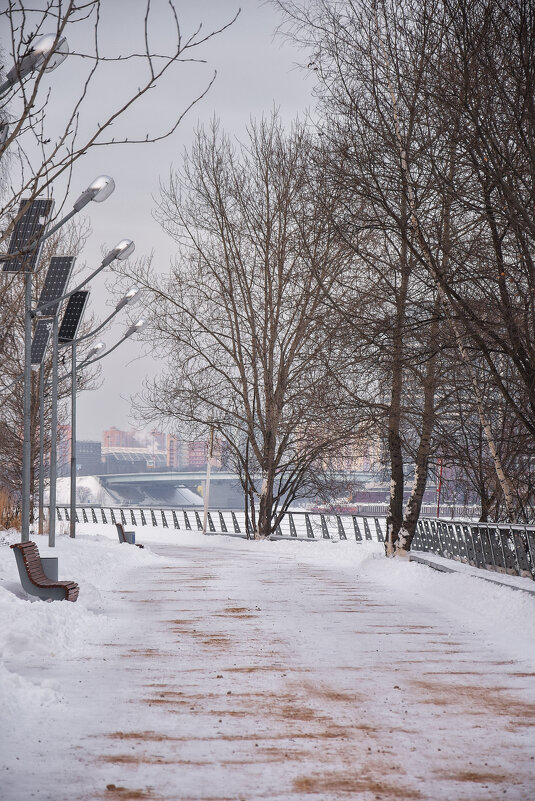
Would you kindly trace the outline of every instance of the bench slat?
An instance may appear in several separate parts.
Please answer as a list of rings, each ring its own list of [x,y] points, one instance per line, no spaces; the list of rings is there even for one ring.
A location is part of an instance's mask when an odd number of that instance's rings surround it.
[[[76,601],[79,593],[79,587],[77,583],[72,581],[54,581],[48,578],[44,572],[38,549],[36,543],[30,541],[28,542],[12,544],[11,547],[20,551],[22,555],[25,569],[28,578],[31,583],[38,588],[44,589],[53,588],[62,588],[65,592],[65,599],[71,601]]]

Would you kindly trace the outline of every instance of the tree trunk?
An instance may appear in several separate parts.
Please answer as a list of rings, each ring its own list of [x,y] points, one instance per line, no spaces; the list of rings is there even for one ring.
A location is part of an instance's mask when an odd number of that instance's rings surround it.
[[[430,455],[431,438],[435,420],[435,411],[434,407],[436,386],[436,371],[437,351],[434,346],[438,338],[440,301],[437,294],[434,309],[434,314],[430,330],[429,346],[433,351],[428,361],[423,385],[424,395],[424,402],[422,416],[422,430],[415,462],[415,472],[412,490],[406,508],[402,526],[400,530],[396,544],[395,555],[405,555],[409,551],[415,534],[427,481],[429,455]]]
[[[403,499],[404,477],[401,439],[399,433],[399,417],[398,426],[394,427],[389,426],[388,439],[391,475],[390,486],[390,498],[386,521],[385,553],[388,557],[394,555],[397,538],[403,521]]]
[[[263,539],[269,537],[272,532],[271,527],[273,503],[273,470],[264,470],[262,477],[262,484],[259,502],[259,507],[257,521],[257,526],[255,530],[255,539]]]
[[[390,481],[390,494],[389,507],[386,520],[385,556],[393,556],[398,535],[403,519],[403,503],[404,481],[402,442],[400,433],[401,417],[401,404],[403,381],[403,359],[404,355],[403,340],[403,326],[405,315],[409,273],[406,241],[403,242],[401,253],[402,280],[397,300],[396,320],[393,337],[392,374],[392,391],[388,424],[388,444],[391,476]],[[406,204],[402,199],[402,212],[404,217],[406,210]]]

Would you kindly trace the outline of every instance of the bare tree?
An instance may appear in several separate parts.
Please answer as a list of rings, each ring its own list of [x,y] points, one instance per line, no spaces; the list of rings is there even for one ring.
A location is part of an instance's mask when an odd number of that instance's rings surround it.
[[[184,430],[206,431],[211,425],[227,445],[247,487],[256,537],[264,537],[275,531],[288,505],[310,488],[311,477],[340,446],[357,434],[356,420],[346,418],[340,406],[338,389],[330,380],[324,363],[344,369],[336,337],[337,318],[325,303],[320,285],[331,287],[352,256],[323,211],[327,189],[323,171],[312,168],[311,144],[304,128],[298,124],[286,135],[276,116],[251,126],[247,143],[235,147],[216,125],[209,132],[200,131],[180,173],[172,176],[169,186],[163,189],[157,216],[178,244],[178,257],[167,282],[141,268],[136,276],[152,291],[152,325],[149,338],[167,358],[166,374],[148,389],[142,409],[146,416],[172,421]]]
[[[349,0],[340,4],[321,0],[308,4],[279,0],[287,21],[286,31],[306,48],[308,69],[317,76],[321,131],[336,154],[336,167],[348,184],[345,212],[347,236],[360,248],[361,231],[372,228],[393,241],[400,258],[390,290],[398,305],[398,328],[393,331],[388,432],[392,485],[389,519],[389,542],[403,551],[410,547],[410,528],[400,527],[403,441],[403,388],[411,371],[410,332],[415,287],[427,283],[429,292],[438,293],[442,314],[450,325],[458,354],[470,383],[471,400],[465,411],[468,419],[475,405],[497,478],[496,509],[504,505],[510,519],[524,516],[526,488],[504,446],[504,431],[516,442],[523,432],[533,439],[532,393],[535,386],[533,308],[533,210],[534,116],[533,107],[535,22],[532,5],[522,1],[489,3],[482,0],[405,0],[401,2]],[[487,402],[489,381],[502,393],[501,418]],[[430,441],[422,417],[421,446],[428,451]],[[406,509],[405,520],[414,519],[415,510]],[[517,419],[514,427],[507,423],[511,414]],[[421,449],[404,448],[423,457]]]
[[[405,552],[410,546],[425,488],[435,413],[436,351],[432,342],[436,338],[439,315],[424,299],[435,296],[434,279],[421,264],[430,247],[438,260],[445,257],[437,251],[435,229],[446,226],[445,201],[430,169],[434,141],[428,129],[425,77],[429,68],[427,21],[415,12],[416,3],[388,4],[353,2],[338,4],[320,1],[305,5],[282,0],[279,4],[289,19],[289,33],[307,48],[308,68],[318,77],[319,129],[331,158],[331,175],[342,203],[336,210],[338,229],[375,278],[375,302],[368,311],[368,320],[348,314],[353,324],[353,339],[360,344],[363,337],[372,343],[367,369],[378,378],[378,400],[382,401],[382,422],[390,476],[390,502],[387,517],[387,553]],[[416,460],[415,476],[407,510],[403,511],[405,480],[404,464],[410,457]],[[415,212],[433,233],[431,246],[426,240],[424,249],[414,225]],[[416,404],[420,418],[416,445],[414,422],[414,375],[419,372],[421,403]],[[423,370],[418,370],[422,347],[432,350]]]

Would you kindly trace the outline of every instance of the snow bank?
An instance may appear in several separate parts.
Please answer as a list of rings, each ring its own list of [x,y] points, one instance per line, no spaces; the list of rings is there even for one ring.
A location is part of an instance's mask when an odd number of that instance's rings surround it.
[[[116,505],[116,500],[103,486],[95,476],[78,476],[76,482],[78,502],[88,505]],[[61,477],[57,479],[56,492],[56,500],[58,505],[69,505],[70,501],[70,477]],[[45,492],[45,503],[48,503],[48,492]]]
[[[147,549],[143,550],[121,544],[104,535],[80,536],[73,540],[66,536],[57,536],[57,547],[49,550],[46,537],[35,536],[41,557],[58,556],[59,580],[75,580],[81,585],[78,602],[45,602],[24,592],[21,587],[14,554],[8,545],[20,540],[19,532],[11,531],[0,534],[0,660],[0,708],[4,725],[38,713],[38,709],[57,700],[59,688],[44,675],[28,678],[25,674],[25,660],[30,657],[40,656],[44,667],[48,659],[64,654],[82,658],[90,653],[94,643],[110,636],[114,628],[113,609],[106,591],[124,580],[126,572],[160,558]]]
[[[492,584],[467,574],[443,574],[417,563],[384,558],[382,545],[376,542],[334,541],[248,541],[228,536],[204,536],[199,532],[158,528],[150,526],[136,528],[136,541],[146,544],[144,549],[119,544],[114,526],[79,524],[76,540],[60,534],[56,549],[48,549],[46,537],[35,537],[42,556],[59,556],[59,579],[73,579],[81,585],[80,596],[76,603],[44,602],[26,595],[20,586],[14,555],[8,546],[20,536],[15,532],[0,533],[0,614],[3,622],[0,628],[0,709],[5,720],[28,714],[28,699],[36,709],[54,702],[62,690],[42,672],[35,676],[28,676],[24,659],[38,655],[44,666],[48,659],[64,654],[80,658],[90,653],[95,643],[103,643],[111,636],[119,618],[116,605],[124,602],[110,592],[115,586],[128,587],[127,573],[160,560],[163,565],[168,561],[151,552],[150,543],[194,544],[207,549],[214,547],[235,551],[237,562],[245,549],[261,560],[267,556],[280,562],[320,567],[350,576],[351,580],[371,582],[382,587],[393,605],[416,601],[449,622],[452,633],[461,630],[498,647],[508,657],[528,665],[530,670],[535,670],[535,597]]]

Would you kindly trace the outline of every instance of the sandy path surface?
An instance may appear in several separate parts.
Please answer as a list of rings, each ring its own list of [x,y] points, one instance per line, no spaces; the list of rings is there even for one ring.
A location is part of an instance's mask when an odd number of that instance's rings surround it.
[[[16,799],[141,799],[183,801],[358,799],[423,799],[433,801],[513,799],[527,801],[535,796],[535,706],[534,677],[467,632],[460,633],[446,616],[439,618],[419,603],[392,604],[383,587],[350,572],[295,561],[292,556],[255,552],[254,545],[236,542],[236,548],[220,548],[214,539],[213,547],[154,545],[153,550],[166,558],[161,563],[133,573],[131,586],[116,590],[119,615],[135,616],[135,627],[125,625],[114,640],[96,648],[93,658],[52,665],[68,700],[70,725],[55,723],[53,711],[29,748],[26,784],[20,778]],[[31,774],[32,748],[40,760],[51,739],[64,753],[62,776]]]

